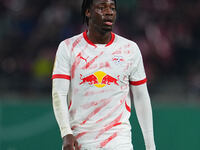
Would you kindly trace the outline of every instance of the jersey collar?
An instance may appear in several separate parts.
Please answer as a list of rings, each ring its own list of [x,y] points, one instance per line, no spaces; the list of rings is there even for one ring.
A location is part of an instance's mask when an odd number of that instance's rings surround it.
[[[97,45],[96,45],[91,41],[89,39],[87,35],[87,29],[84,33],[83,31],[83,35],[84,39],[88,42],[87,43],[95,47],[96,49]],[[105,47],[110,46],[113,42],[115,38],[115,35],[112,31],[111,34],[111,39],[105,46]]]

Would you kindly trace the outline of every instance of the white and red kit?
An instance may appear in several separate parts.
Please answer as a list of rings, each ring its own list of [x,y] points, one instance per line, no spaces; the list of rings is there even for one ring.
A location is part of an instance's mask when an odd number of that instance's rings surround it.
[[[83,150],[86,149],[104,149],[113,150],[121,149],[126,146],[125,150],[132,150],[131,133],[131,127],[129,120],[131,109],[131,105],[129,85],[138,85],[146,83],[146,77],[143,65],[142,57],[138,46],[133,42],[113,33],[111,40],[108,44],[94,44],[88,39],[86,31],[85,32],[71,38],[65,40],[60,43],[56,56],[52,79],[61,78],[70,80],[70,88],[68,94],[68,101],[69,117],[70,126],[73,132],[73,134],[77,139],[80,146]]]

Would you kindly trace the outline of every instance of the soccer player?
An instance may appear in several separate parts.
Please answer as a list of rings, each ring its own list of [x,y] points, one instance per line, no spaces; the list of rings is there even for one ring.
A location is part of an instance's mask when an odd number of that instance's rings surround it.
[[[137,44],[112,32],[112,28],[116,19],[116,0],[83,0],[82,9],[83,20],[87,23],[88,29],[84,32],[61,42],[58,48],[52,77],[53,81],[52,91],[54,112],[60,129],[63,140],[63,150],[133,150],[131,134],[131,126],[129,121],[131,110],[130,90],[133,94],[135,110],[141,127],[145,143],[146,150],[155,150],[155,146],[153,133],[152,112],[150,100],[146,84],[147,79],[145,73],[141,54]]]

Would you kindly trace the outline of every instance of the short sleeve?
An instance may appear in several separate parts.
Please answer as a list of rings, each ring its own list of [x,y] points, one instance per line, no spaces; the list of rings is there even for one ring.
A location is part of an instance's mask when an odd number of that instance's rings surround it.
[[[68,79],[69,81],[71,77],[70,76],[71,69],[70,65],[70,61],[69,52],[67,47],[64,41],[60,43],[56,54],[54,65],[52,77],[52,79],[59,78]]]
[[[135,86],[143,84],[147,82],[146,76],[144,68],[142,56],[139,48],[135,43],[134,48],[134,52],[133,57],[131,61],[132,67],[131,66],[130,79],[130,84]]]

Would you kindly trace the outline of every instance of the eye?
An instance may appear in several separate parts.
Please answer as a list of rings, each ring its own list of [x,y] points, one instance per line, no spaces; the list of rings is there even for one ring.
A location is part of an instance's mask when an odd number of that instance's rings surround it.
[[[114,12],[116,9],[115,7],[111,7],[111,8]]]
[[[103,10],[104,10],[104,7],[103,6],[99,6],[98,9]]]

